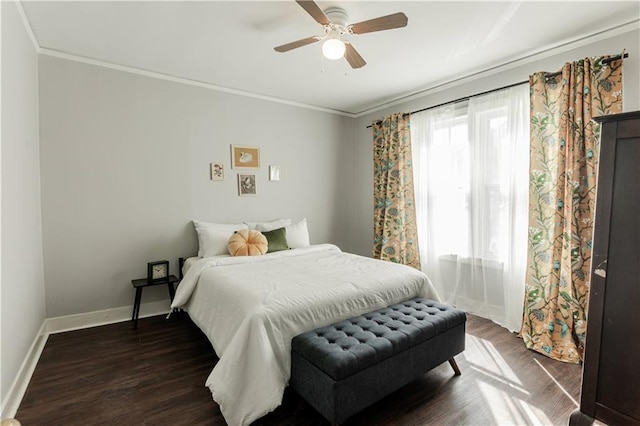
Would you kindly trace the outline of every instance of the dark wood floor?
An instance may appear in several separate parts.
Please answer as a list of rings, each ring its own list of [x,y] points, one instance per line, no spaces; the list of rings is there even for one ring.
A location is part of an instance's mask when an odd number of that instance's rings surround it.
[[[217,360],[209,343],[202,333],[183,315],[182,319],[158,317],[141,319],[136,331],[128,322],[51,335],[46,345],[16,417],[24,425],[225,425],[225,421],[204,382]],[[348,425],[431,425],[566,424],[570,413],[577,407],[581,370],[579,366],[560,363],[526,349],[519,338],[489,321],[468,315],[466,350],[456,358],[463,375],[456,378],[447,362],[350,419]],[[259,425],[327,425],[326,421],[294,392],[287,389],[281,407],[255,423]]]

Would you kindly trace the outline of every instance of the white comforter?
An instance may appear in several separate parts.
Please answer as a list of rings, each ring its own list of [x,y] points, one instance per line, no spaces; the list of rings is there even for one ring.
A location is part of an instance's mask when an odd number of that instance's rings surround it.
[[[337,246],[325,244],[253,257],[204,258],[193,264],[178,287],[172,308],[183,307],[210,340],[219,358],[206,383],[229,425],[246,425],[268,413],[281,404],[283,393],[290,376],[290,344],[293,337],[303,332],[417,296],[439,300],[435,290],[425,274],[409,267],[341,252]]]

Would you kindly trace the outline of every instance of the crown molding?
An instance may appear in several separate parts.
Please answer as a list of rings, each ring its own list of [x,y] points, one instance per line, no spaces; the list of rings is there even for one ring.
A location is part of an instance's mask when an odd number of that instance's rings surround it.
[[[410,101],[460,85],[475,81],[501,72],[547,58],[561,53],[632,31],[640,29],[640,19],[636,19],[627,23],[586,36],[559,43],[555,45],[533,52],[526,52],[519,58],[486,69],[474,71],[464,76],[455,78],[435,84],[435,85],[405,94],[383,103],[361,111],[354,114],[355,118],[361,117],[386,108]]]
[[[194,86],[216,91],[272,102],[328,113],[354,118],[354,114],[347,112],[303,103],[270,96],[259,94],[200,81],[142,69],[133,67],[90,58],[41,47],[39,50],[40,54],[58,58],[106,68],[173,82]]]
[[[26,31],[37,53],[40,53],[41,48],[36,38],[32,28],[24,10],[21,0],[13,0],[16,6],[19,14],[21,18]]]
[[[200,81],[142,69],[85,57],[42,47],[39,44],[24,10],[21,0],[13,0],[16,5],[26,31],[37,53],[45,55],[87,64],[145,76],[169,81],[237,95],[257,99],[323,112],[354,118],[354,114],[349,112],[307,104],[280,98],[259,94]]]
[[[409,92],[356,112],[343,111],[265,95],[186,78],[85,57],[42,47],[38,43],[21,3],[22,0],[13,0],[16,5],[24,25],[37,53],[58,58],[164,80],[231,94],[322,112],[353,118],[358,118],[386,108],[417,99],[434,93],[477,80],[567,51],[621,34],[640,29],[640,18],[621,25],[589,35],[561,42],[543,49],[523,53],[519,58],[484,69],[473,71],[465,75],[436,83],[430,86]]]

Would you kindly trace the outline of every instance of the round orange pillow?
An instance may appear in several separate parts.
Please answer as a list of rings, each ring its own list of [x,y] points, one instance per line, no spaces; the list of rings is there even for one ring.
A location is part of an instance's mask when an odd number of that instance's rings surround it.
[[[234,233],[230,239],[228,245],[228,250],[232,256],[256,256],[266,254],[268,247],[268,243],[266,237],[260,232],[256,230],[241,230]]]

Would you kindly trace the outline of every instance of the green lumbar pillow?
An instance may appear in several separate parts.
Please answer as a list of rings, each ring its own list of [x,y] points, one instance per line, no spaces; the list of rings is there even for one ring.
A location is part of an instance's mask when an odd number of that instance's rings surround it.
[[[270,231],[262,232],[262,233],[266,238],[268,243],[268,247],[267,252],[268,253],[289,249],[286,237],[286,231],[284,227]]]

